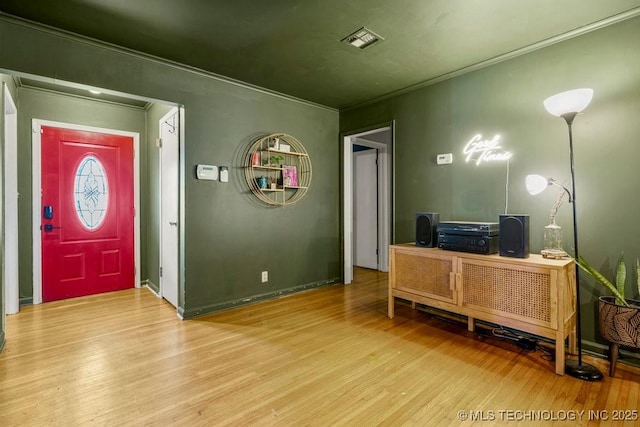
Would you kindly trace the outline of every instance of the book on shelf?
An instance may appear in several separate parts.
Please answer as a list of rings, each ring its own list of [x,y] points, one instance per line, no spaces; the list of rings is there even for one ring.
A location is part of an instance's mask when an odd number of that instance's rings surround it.
[[[296,166],[284,165],[283,168],[283,185],[287,186],[298,187],[298,181],[297,170]]]

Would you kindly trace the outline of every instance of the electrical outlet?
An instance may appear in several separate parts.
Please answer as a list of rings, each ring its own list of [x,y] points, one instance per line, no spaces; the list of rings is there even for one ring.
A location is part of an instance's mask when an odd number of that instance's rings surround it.
[[[268,271],[262,271],[261,275],[261,279],[262,283],[264,283],[268,282]]]

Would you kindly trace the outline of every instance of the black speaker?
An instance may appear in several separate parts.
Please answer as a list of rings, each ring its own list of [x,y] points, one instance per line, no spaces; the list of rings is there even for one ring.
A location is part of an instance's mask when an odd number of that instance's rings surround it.
[[[415,240],[416,246],[427,247],[437,247],[437,226],[439,222],[439,213],[417,213],[415,217]]]
[[[503,256],[521,258],[528,258],[530,253],[529,246],[529,215],[500,215],[499,226],[499,254]]]

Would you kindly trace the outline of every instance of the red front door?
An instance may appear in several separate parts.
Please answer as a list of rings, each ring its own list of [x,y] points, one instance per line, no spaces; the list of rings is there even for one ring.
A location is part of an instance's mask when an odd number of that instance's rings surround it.
[[[123,289],[133,288],[135,279],[134,256],[133,141],[132,137],[42,126],[41,136],[42,210],[41,214],[42,264],[42,288],[43,302]]]

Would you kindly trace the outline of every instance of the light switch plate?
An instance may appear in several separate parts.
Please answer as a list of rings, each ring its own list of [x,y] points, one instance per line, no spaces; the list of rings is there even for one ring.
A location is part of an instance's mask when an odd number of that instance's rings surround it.
[[[228,182],[229,179],[228,168],[227,166],[220,166],[219,171],[220,171],[219,176],[220,174],[220,182]]]

